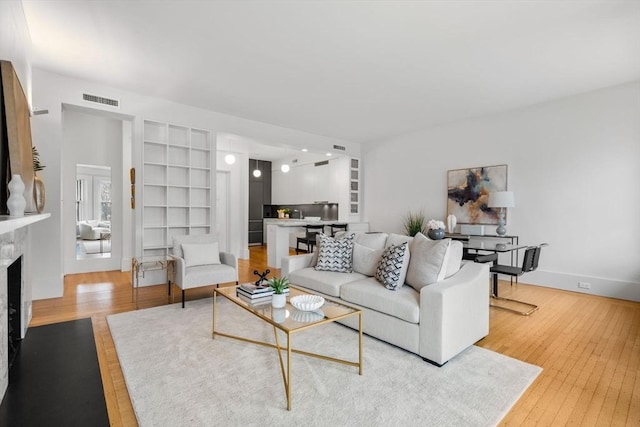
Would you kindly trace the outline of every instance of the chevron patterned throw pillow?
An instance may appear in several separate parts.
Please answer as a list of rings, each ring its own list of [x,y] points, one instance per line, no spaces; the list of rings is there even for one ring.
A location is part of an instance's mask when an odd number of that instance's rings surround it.
[[[319,240],[318,260],[315,268],[316,270],[340,272],[350,273],[353,271],[352,262],[352,256],[354,243],[352,234],[339,239],[336,239],[321,233]]]
[[[399,289],[404,283],[408,261],[409,250],[408,249],[408,241],[399,245],[392,245],[385,250],[379,262],[375,277],[382,284],[388,289],[395,290]]]

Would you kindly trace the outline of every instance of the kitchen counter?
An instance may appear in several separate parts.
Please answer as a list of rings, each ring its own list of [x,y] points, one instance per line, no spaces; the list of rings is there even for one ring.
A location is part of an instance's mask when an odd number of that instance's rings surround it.
[[[358,231],[368,231],[368,223],[344,221],[330,220],[310,221],[302,219],[289,219],[265,218],[264,221],[267,231],[267,263],[269,267],[281,268],[281,261],[283,257],[289,256],[289,247],[295,248],[295,243],[297,235],[304,235],[306,225],[323,225],[327,226],[331,224],[349,224],[349,230]]]
[[[298,219],[292,218],[288,219],[270,218],[264,218],[265,224],[274,224],[283,227],[303,227],[306,225],[322,225],[339,224],[337,223],[343,224],[348,222],[339,221],[335,220],[325,220],[313,221],[302,219]]]

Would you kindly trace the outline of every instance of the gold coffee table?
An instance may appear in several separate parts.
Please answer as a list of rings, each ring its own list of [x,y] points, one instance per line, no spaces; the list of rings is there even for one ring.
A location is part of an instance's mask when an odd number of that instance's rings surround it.
[[[325,303],[320,309],[323,315],[317,314],[317,319],[313,319],[315,312],[300,312],[288,302],[285,308],[275,309],[268,303],[255,306],[236,296],[236,287],[214,288],[213,295],[212,338],[222,336],[277,349],[287,401],[287,409],[291,411],[291,354],[295,353],[351,366],[358,368],[359,375],[363,374],[362,357],[362,313],[359,309],[325,298]],[[292,348],[292,335],[312,328],[339,320],[351,316],[359,316],[358,345],[358,362],[339,359],[319,354],[298,350]],[[267,323],[273,326],[275,340],[275,344],[245,338],[216,331],[216,304],[218,295],[224,297],[243,309]],[[303,295],[310,293],[294,287],[290,287],[290,296]],[[277,332],[278,328],[286,334],[287,340],[286,346],[281,345]],[[302,315],[284,317],[285,312],[300,314]],[[286,351],[286,367],[284,362],[283,351]]]

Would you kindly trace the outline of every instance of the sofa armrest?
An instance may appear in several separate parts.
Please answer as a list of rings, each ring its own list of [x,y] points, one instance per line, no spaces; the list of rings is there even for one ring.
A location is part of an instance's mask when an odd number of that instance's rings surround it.
[[[488,264],[470,263],[464,263],[457,273],[442,281],[422,288],[420,295],[420,356],[441,365],[465,349],[489,334],[489,294],[490,276]]]
[[[237,271],[238,271],[238,262],[236,257],[234,254],[225,252],[221,252],[219,253],[220,259],[222,264],[228,265],[232,267]]]
[[[184,279],[186,271],[186,266],[184,258],[173,255],[170,255],[174,261],[173,282],[179,286],[183,284]]]
[[[281,272],[282,276],[288,276],[292,272],[303,268],[310,267],[313,256],[313,253],[307,254],[291,256],[282,258]]]

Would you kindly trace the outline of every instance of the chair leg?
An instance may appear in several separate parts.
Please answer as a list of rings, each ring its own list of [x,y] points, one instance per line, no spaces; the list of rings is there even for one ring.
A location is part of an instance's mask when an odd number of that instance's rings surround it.
[[[498,274],[494,272],[493,277],[493,291],[491,297],[494,300],[502,301],[511,302],[523,305],[530,308],[526,311],[522,311],[509,307],[502,306],[500,305],[490,304],[491,307],[513,312],[524,316],[528,316],[540,308],[537,305],[530,303],[513,299],[501,297],[498,296]]]
[[[182,308],[186,307],[185,306],[185,291],[183,288],[182,293]]]

